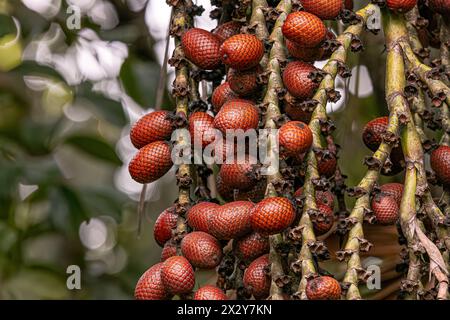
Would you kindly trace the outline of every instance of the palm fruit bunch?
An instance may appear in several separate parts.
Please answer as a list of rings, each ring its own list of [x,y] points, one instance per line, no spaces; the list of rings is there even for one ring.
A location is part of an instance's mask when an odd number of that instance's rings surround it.
[[[334,125],[326,113],[326,104],[340,99],[334,85],[337,76],[350,76],[344,61],[349,51],[357,51],[361,44],[358,38],[376,5],[384,6],[383,15],[400,17],[418,14],[433,24],[439,14],[446,20],[448,1],[379,0],[355,13],[352,0],[298,0],[287,6],[288,1],[267,1],[262,11],[252,14],[252,1],[212,1],[218,8],[210,13],[221,22],[211,31],[193,27],[193,15],[200,10],[189,1],[168,1],[176,9],[170,32],[177,46],[170,61],[176,72],[173,93],[177,106],[175,116],[166,111],[154,111],[136,122],[130,133],[132,144],[139,150],[129,165],[131,177],[141,184],[155,182],[171,168],[171,148],[190,141],[184,139],[168,142],[175,128],[186,128],[191,135],[190,143],[204,151],[213,150],[214,164],[180,164],[176,176],[180,196],[156,218],[153,229],[154,240],[161,248],[160,261],[143,273],[135,288],[135,299],[170,299],[175,298],[201,300],[252,299],[297,299],[320,300],[361,299],[358,283],[364,276],[360,254],[369,250],[372,244],[363,236],[387,235],[377,243],[397,250],[400,246],[388,242],[393,239],[406,247],[402,263],[407,266],[411,244],[405,234],[405,211],[411,191],[403,182],[405,171],[417,167],[417,187],[413,193],[421,228],[443,251],[446,244],[439,237],[447,221],[439,212],[449,212],[445,198],[436,206],[426,179],[450,191],[450,151],[445,109],[438,118],[432,113],[411,111],[431,128],[437,123],[446,130],[439,146],[425,139],[425,132],[419,137],[429,155],[431,173],[418,156],[412,166],[408,131],[399,139],[399,134],[411,120],[403,110],[389,110],[392,117],[379,117],[367,122],[362,131],[362,143],[375,154],[365,160],[369,170],[357,187],[347,188],[338,160],[339,147],[333,140]],[[263,174],[268,166],[262,154],[251,152],[254,147],[249,139],[219,139],[232,132],[251,134],[260,128],[277,129],[276,137],[265,151],[269,160],[277,156],[278,171],[274,174]],[[427,76],[413,75],[419,68],[407,72],[410,89],[421,90],[446,72],[435,60],[432,67],[426,66]],[[428,25],[416,29],[418,39],[424,44],[437,27]],[[339,36],[331,27],[336,19],[352,26]],[[204,282],[195,278],[196,270],[206,270],[215,280]],[[425,89],[431,101],[444,104],[445,96]],[[396,93],[386,99],[403,98],[416,107],[418,103],[406,94]],[[358,198],[351,211],[346,196]],[[401,272],[387,270],[390,278],[402,276]],[[329,60],[322,71],[316,62]],[[392,182],[379,183],[380,173]],[[346,271],[333,276],[328,269]],[[410,57],[403,57],[412,64],[415,60]],[[203,82],[201,96],[199,90],[199,82]],[[439,231],[428,232],[434,225]],[[421,262],[430,261],[423,255]],[[368,228],[364,220],[374,225]],[[330,264],[321,262],[331,258]],[[344,261],[345,269],[339,267]]]

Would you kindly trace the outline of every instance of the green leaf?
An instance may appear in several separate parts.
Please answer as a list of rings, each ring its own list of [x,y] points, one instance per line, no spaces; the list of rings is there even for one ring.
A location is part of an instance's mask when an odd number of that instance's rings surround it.
[[[83,135],[74,135],[66,138],[65,143],[77,148],[82,151],[98,159],[104,160],[110,162],[111,164],[119,166],[122,165],[122,161],[117,156],[114,149],[108,142],[101,138],[93,136]]]
[[[84,102],[78,100],[86,100],[90,103],[89,107],[93,108],[90,111],[94,113],[98,118],[103,119],[117,126],[121,127],[127,124],[127,120],[121,103],[111,99],[103,95],[92,90],[92,85],[88,83],[84,83],[78,87],[76,94],[75,100],[75,104],[77,104],[77,100],[81,105]]]

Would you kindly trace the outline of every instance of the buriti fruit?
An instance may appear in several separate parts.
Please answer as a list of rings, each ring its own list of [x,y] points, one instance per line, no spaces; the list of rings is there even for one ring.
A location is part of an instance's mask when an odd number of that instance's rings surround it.
[[[439,13],[444,16],[448,17],[450,14],[450,1],[448,0],[428,0],[428,4],[431,9],[436,12]]]
[[[257,178],[256,170],[257,160],[247,154],[245,160],[242,164],[239,160],[237,163],[224,163],[221,167],[219,173],[222,183],[232,190],[236,189],[243,190],[247,190],[255,186],[257,182],[256,176]]]
[[[220,40],[222,42],[231,37],[240,33],[240,30],[243,25],[243,23],[238,21],[230,21],[220,25],[215,29],[212,31]]]
[[[161,273],[162,263],[158,263],[151,267],[141,276],[136,285],[134,295],[136,300],[160,300],[169,299],[171,294],[166,290],[161,278]]]
[[[302,99],[310,99],[313,95],[318,86],[318,84],[312,81],[309,77],[310,73],[316,70],[315,66],[299,61],[293,61],[288,64],[285,69],[283,73],[283,81],[286,87],[290,94],[297,98]]]
[[[179,256],[175,256],[169,258],[162,263],[161,272],[161,279],[164,286],[169,293],[174,294],[186,294],[190,292],[193,288],[195,284],[195,274],[193,269],[191,265],[187,259],[183,257]]]
[[[332,177],[335,173],[336,172],[337,160],[335,156],[331,154],[329,158],[320,156],[316,156],[317,162],[317,167],[319,174],[319,175],[324,176],[328,178]]]
[[[236,240],[233,244],[234,246],[234,250],[236,254],[241,260],[246,261],[251,261],[260,256],[269,252],[270,247],[268,235],[267,237],[256,232],[253,232],[241,238]]]
[[[375,119],[368,122],[364,128],[362,136],[364,144],[372,151],[376,151],[382,142],[383,141],[382,136],[387,130],[389,120],[388,117],[380,117]]]
[[[209,285],[205,285],[197,290],[194,295],[193,299],[196,300],[228,300],[228,298],[226,294],[219,288],[215,286]]]
[[[209,234],[204,232],[199,231],[195,231],[188,234],[182,239],[181,244],[181,250],[183,255],[194,267],[207,269],[211,269],[216,267],[220,262],[222,258],[222,249],[218,240]]]
[[[213,106],[215,112],[219,112],[224,103],[225,104],[227,101],[238,98],[240,97],[235,93],[234,93],[230,87],[230,85],[228,82],[224,82],[215,89],[213,93],[211,98],[211,102]]]
[[[177,255],[177,248],[176,244],[170,241],[166,242],[161,252],[161,262],[163,262],[169,258]]]
[[[343,7],[343,0],[301,0],[301,3],[304,10],[317,16],[323,20],[332,20],[337,18]]]
[[[250,129],[257,129],[259,122],[259,112],[254,103],[248,100],[238,99],[230,100],[224,104],[216,116],[214,122],[215,128],[219,129],[222,133],[226,133],[226,130],[235,130],[240,129],[244,130],[244,132]]]
[[[252,262],[244,272],[243,281],[244,287],[257,299],[264,299],[268,297],[270,288],[271,279],[269,275],[266,271],[270,265],[269,255],[263,255]]]
[[[172,229],[176,227],[178,216],[175,212],[175,207],[170,207],[162,212],[158,217],[154,225],[154,237],[156,242],[162,247],[172,236]]]
[[[233,69],[229,70],[227,77],[228,82],[232,91],[242,97],[245,97],[250,95],[256,91],[258,87],[258,83],[257,80],[258,76],[262,71],[260,64],[256,67],[251,69],[241,71]]]
[[[197,231],[201,231],[209,233],[208,224],[209,217],[217,212],[220,207],[218,204],[210,202],[201,202],[191,207],[187,214],[187,222],[190,227]]]
[[[294,220],[296,215],[295,210],[291,202],[287,198],[277,197],[270,197],[261,201],[255,206],[251,212],[251,225],[253,230],[262,234],[270,235],[278,233],[284,230],[291,225]]]
[[[396,201],[399,206],[400,206],[401,201],[403,192],[403,185],[399,183],[388,183],[386,184],[385,184],[380,187],[382,194],[384,194],[393,197]]]
[[[183,51],[187,59],[189,60],[201,69],[209,70],[213,70],[219,67],[221,59],[220,50],[221,41],[217,36],[208,31],[198,28],[192,28],[184,33],[181,40]]]
[[[286,40],[286,47],[290,55],[295,58],[302,61],[307,62],[311,62],[328,59],[331,56],[332,52],[328,50],[324,50],[326,49],[320,45],[315,47],[304,47],[290,40]],[[327,29],[326,40],[332,40],[336,39],[335,34],[331,31]]]
[[[417,0],[386,0],[386,4],[389,9],[397,13],[404,13],[409,11],[414,8],[414,7],[417,3]]]
[[[316,190],[315,193],[316,202],[318,205],[321,204],[325,205],[331,208],[334,208],[334,200],[333,193],[327,190],[326,191]],[[303,192],[303,188],[299,188],[294,194],[295,197],[301,197]]]
[[[316,235],[322,235],[326,233],[332,228],[334,221],[334,216],[333,211],[328,205],[322,204],[317,204],[317,208],[319,212],[319,213],[315,219],[313,219],[313,225],[315,232],[316,230]]]
[[[311,146],[313,141],[313,137],[312,132],[308,125],[302,122],[298,121],[290,121],[283,125],[279,130],[279,144],[282,149],[282,154],[286,154],[288,156],[295,156],[302,153],[308,151]]]
[[[132,178],[136,181],[143,184],[153,182],[160,178],[169,171],[173,164],[171,157],[171,151],[167,142],[159,141],[151,143],[140,149],[131,161],[129,165],[129,171]]]
[[[169,140],[174,129],[171,121],[169,118],[169,111],[155,111],[146,115],[141,118],[135,123],[131,129],[130,134],[130,138],[132,143],[135,147],[139,149],[150,143],[157,141]]]
[[[285,37],[290,40],[304,47],[310,47],[308,48],[316,47],[323,41],[325,40],[327,30],[322,20],[313,14],[303,11],[297,11],[289,14],[286,19],[282,27],[282,32]]]
[[[450,147],[443,145],[433,151],[430,158],[431,167],[440,181],[446,186],[450,185]]]
[[[341,296],[341,288],[339,282],[333,278],[328,276],[321,276],[308,281],[305,292],[309,300],[339,300]]]
[[[373,199],[371,205],[372,205],[372,209],[376,218],[378,223],[384,225],[390,225],[394,224],[397,220],[399,216],[399,207],[395,198],[384,194],[377,194]]]
[[[220,52],[222,60],[228,67],[239,70],[246,70],[257,66],[264,55],[264,46],[261,40],[259,40],[256,36],[248,34],[237,34],[224,41],[220,48]]]
[[[204,148],[215,140],[214,117],[205,112],[198,111],[200,112],[195,112],[190,115],[189,120],[189,131],[191,138],[193,144],[195,145],[195,139],[201,144],[202,148]]]
[[[218,239],[223,240],[229,240],[240,237],[251,231],[250,216],[250,212],[254,205],[251,201],[235,201],[223,205],[217,210],[216,214],[210,216],[208,223],[209,232]]]

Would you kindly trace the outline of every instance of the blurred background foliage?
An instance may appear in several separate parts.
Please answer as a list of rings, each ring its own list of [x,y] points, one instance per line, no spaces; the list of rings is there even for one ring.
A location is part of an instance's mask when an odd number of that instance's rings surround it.
[[[160,72],[170,11],[163,0],[0,0],[0,299],[113,299],[132,298],[135,283],[141,274],[159,259],[160,249],[152,238],[153,221],[176,198],[176,187],[172,170],[160,181],[151,185],[147,193],[148,202],[142,235],[138,237],[136,210],[140,187],[128,177],[127,163],[135,152],[128,139],[129,125],[154,105]],[[337,123],[336,139],[343,149],[341,156],[343,171],[349,176],[348,185],[355,185],[366,170],[361,161],[369,152],[363,145],[360,137],[364,124],[375,117],[386,114],[383,83],[384,75],[383,37],[366,34],[363,39],[367,50],[361,55],[351,55],[350,67],[364,65],[367,72],[360,74],[358,85],[346,83],[340,108],[331,116]],[[66,287],[66,267],[77,264],[82,270],[82,289],[70,291]],[[81,29],[70,30],[67,23],[73,12],[68,5],[76,5],[81,15]],[[206,29],[215,25],[208,17],[211,8],[206,1],[197,1],[207,9],[202,17]],[[170,109],[172,103],[166,91],[163,106]],[[167,83],[171,83],[170,71]]]

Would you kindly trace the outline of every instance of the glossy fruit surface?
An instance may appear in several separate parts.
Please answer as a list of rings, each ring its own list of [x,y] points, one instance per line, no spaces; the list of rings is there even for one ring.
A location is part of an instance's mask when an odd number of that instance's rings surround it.
[[[228,300],[228,298],[226,294],[219,288],[215,286],[209,285],[205,285],[197,290],[194,295],[193,299],[196,300]]]
[[[308,76],[317,68],[309,64],[299,61],[293,61],[288,64],[285,69],[283,73],[283,81],[286,87],[290,94],[297,98],[302,99],[310,99],[313,95],[319,84],[313,82]]]
[[[378,223],[384,225],[391,225],[395,223],[398,219],[399,215],[399,207],[395,198],[381,194],[378,194],[373,198],[372,203],[372,209],[374,213]]]
[[[258,127],[259,119],[259,115],[258,110],[254,104],[254,103],[248,100],[238,99],[230,100],[224,104],[216,116],[214,122],[215,127],[224,133],[226,133],[226,130],[234,130],[241,129],[245,131],[251,129],[255,129]]]
[[[309,150],[311,146],[313,141],[313,137],[312,132],[308,125],[300,121],[290,121],[283,125],[279,130],[279,144],[282,149],[281,153],[290,156],[296,156]]]
[[[414,8],[414,7],[417,3],[417,0],[386,0],[386,4],[389,9],[397,13],[405,13],[409,11]]]
[[[257,66],[264,55],[264,46],[261,40],[259,40],[256,36],[248,34],[237,34],[224,41],[220,48],[220,52],[223,63],[234,69],[241,70],[249,69]]]
[[[151,267],[141,276],[136,285],[134,295],[136,300],[161,300],[168,299],[170,296],[161,280],[161,271],[162,263],[158,263]]]
[[[161,252],[161,262],[163,262],[169,258],[177,255],[177,248],[176,244],[170,241],[166,242]]]
[[[232,91],[228,82],[225,82],[220,85],[214,90],[211,98],[211,102],[213,106],[215,112],[218,112],[225,103],[230,100],[235,99],[239,97],[237,94]]]
[[[167,291],[172,294],[184,294],[188,293],[193,289],[195,282],[195,274],[193,269],[191,265],[187,259],[181,256],[175,256],[169,258],[164,262],[162,263],[161,272],[161,276],[162,282]]]
[[[376,151],[382,142],[382,135],[386,132],[388,125],[388,117],[379,117],[367,123],[363,130],[363,134],[362,135],[364,144],[372,151]]]
[[[282,27],[282,31],[284,36],[288,39],[296,43],[301,46],[306,47],[316,47],[325,39],[327,30],[324,24],[321,19],[313,14],[303,11],[298,11],[289,14],[286,19]]]
[[[205,112],[195,112],[190,115],[189,120],[189,132],[191,136],[192,143],[195,143],[197,140],[203,148],[213,142],[215,138],[214,117]]]
[[[224,163],[221,167],[219,173],[222,183],[232,190],[234,189],[245,190],[249,189],[255,186],[257,182],[256,177],[256,173],[257,159],[249,156],[246,156],[244,164],[239,161],[234,162],[236,163]]]
[[[234,242],[234,249],[237,256],[244,261],[251,261],[264,254],[268,253],[270,248],[268,236],[264,236],[256,232],[253,232],[241,238]]]
[[[139,149],[150,143],[157,141],[162,141],[170,139],[172,133],[174,129],[173,125],[169,118],[169,111],[155,111],[146,115],[141,118],[135,123],[131,129],[130,134],[130,138],[132,143],[135,147]]]
[[[198,231],[193,232],[189,233],[182,239],[181,244],[181,250],[184,257],[195,267],[207,269],[211,269],[216,267],[220,262],[222,258],[222,249],[218,240],[209,234],[204,232]]]
[[[176,227],[178,216],[175,212],[174,207],[170,207],[162,212],[158,217],[155,222],[154,227],[154,237],[156,242],[162,247],[172,236],[172,229]]]
[[[323,20],[329,20],[336,19],[343,7],[343,0],[300,0],[304,10],[317,16]]]
[[[200,202],[190,208],[187,214],[187,222],[190,227],[197,231],[209,232],[208,225],[208,221],[210,216],[216,214],[221,206],[217,204],[210,202]]]
[[[245,97],[255,93],[258,87],[257,79],[260,72],[261,74],[262,68],[259,66],[251,69],[241,71],[230,69],[228,73],[227,79],[232,90],[234,92],[240,96]]]
[[[213,70],[219,67],[221,62],[220,49],[221,41],[217,36],[208,31],[198,28],[191,28],[183,34],[181,42],[182,44],[183,51],[187,59],[189,60],[201,69],[209,70]]]
[[[326,157],[316,156],[317,160],[317,166],[319,174],[319,175],[324,176],[328,178],[332,177],[335,173],[336,172],[337,160],[335,156],[331,155],[330,157]]]
[[[293,205],[287,198],[277,197],[270,197],[272,198],[267,198],[259,202],[253,209],[251,213],[251,225],[253,230],[262,234],[270,235],[278,233],[284,230],[291,225],[295,218],[296,214]]]
[[[218,239],[223,240],[228,240],[241,237],[251,231],[250,216],[250,212],[254,205],[251,201],[235,201],[222,205],[215,215],[211,215],[208,224],[209,232]]]
[[[161,141],[157,141],[147,145],[140,149],[131,161],[128,168],[131,176],[134,180],[142,184],[154,182],[160,178],[169,171],[173,164],[171,157],[171,151],[168,143]]]
[[[382,193],[389,196],[393,197],[396,201],[399,206],[402,198],[403,190],[403,185],[399,183],[386,183],[380,187]]]
[[[269,255],[263,255],[252,262],[245,271],[243,279],[244,287],[257,299],[264,299],[268,297],[270,288],[270,284],[271,280],[269,276],[266,271],[270,265]]]
[[[339,282],[333,278],[328,276],[321,276],[308,281],[306,288],[306,294],[309,300],[339,300],[341,295],[341,288]]]
[[[213,34],[215,34],[220,40],[222,42],[231,37],[240,33],[240,30],[243,25],[241,22],[235,21],[230,21],[220,25],[215,29],[213,30]]]
[[[430,160],[431,166],[436,175],[441,182],[445,185],[450,185],[450,147],[446,146],[441,146],[434,150],[431,154]]]
[[[313,226],[316,233],[316,235],[322,235],[328,232],[332,228],[334,221],[334,215],[333,211],[328,205],[322,204],[317,204],[317,208],[319,212],[318,216],[314,219],[313,220]]]

